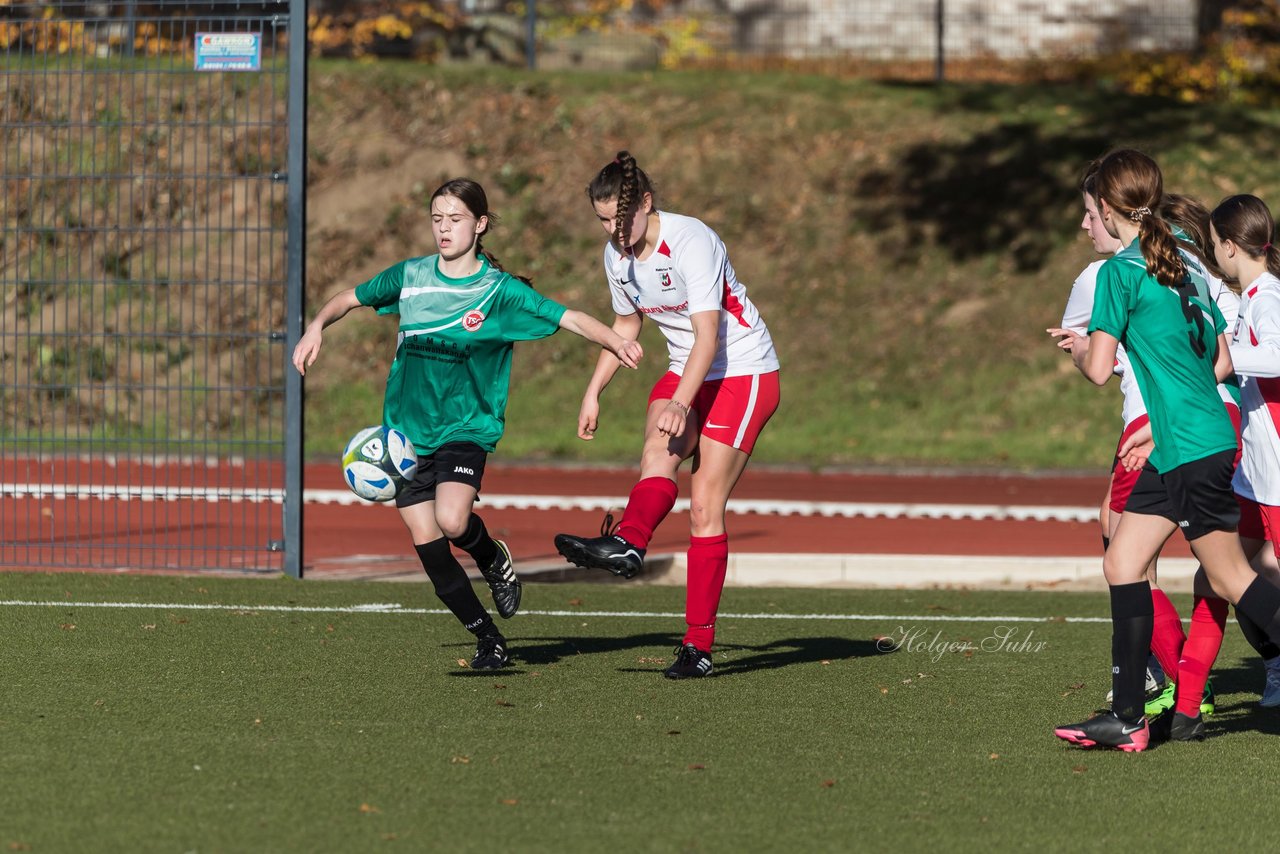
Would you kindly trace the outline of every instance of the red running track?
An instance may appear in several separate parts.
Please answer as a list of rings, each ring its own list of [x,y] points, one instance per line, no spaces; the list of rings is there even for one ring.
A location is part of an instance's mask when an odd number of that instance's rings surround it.
[[[1101,553],[1097,525],[1078,522],[834,517],[746,513],[730,515],[729,530],[733,551],[759,553],[1087,556]],[[734,499],[772,499],[794,501],[1061,506],[1095,506],[1106,487],[1106,477],[1044,477],[980,475],[817,474],[750,468],[734,491]],[[559,532],[596,534],[603,515],[594,511],[485,508],[483,493],[477,509],[495,536],[506,539],[517,556],[527,560],[555,559],[552,537]],[[633,471],[491,466],[485,473],[485,494],[548,494],[625,497],[634,483]],[[388,507],[328,507],[309,505],[304,533],[308,556],[332,555],[342,542],[360,541],[373,529],[386,532],[389,546],[395,547],[398,516]],[[660,553],[684,551],[688,543],[688,513],[673,513],[656,531],[649,550]],[[688,474],[681,472],[681,496],[688,496]],[[311,488],[326,488],[315,477],[307,482]],[[321,477],[336,481],[335,474],[321,471]],[[1180,554],[1177,543],[1171,542],[1171,554]]]
[[[68,547],[115,542],[116,566],[181,568],[197,552],[206,565],[242,568],[235,549],[254,548],[280,536],[280,505],[270,502],[139,501],[11,497],[0,499],[0,566],[54,566],[67,563]],[[731,549],[747,553],[1053,556],[1092,556],[1101,553],[1097,525],[1083,522],[830,517],[746,513],[730,515]],[[734,492],[734,499],[837,502],[1069,506],[1097,506],[1106,484],[1105,473],[1094,477],[1065,476],[824,474],[750,468]],[[490,465],[478,509],[494,535],[506,540],[520,561],[557,561],[551,539],[559,532],[595,534],[603,513],[579,510],[496,509],[485,505],[484,495],[625,496],[634,482],[634,470]],[[395,509],[384,505],[307,504],[304,513],[304,554],[307,567],[413,557],[409,542]],[[77,467],[80,482],[154,486],[278,487],[284,480],[278,467],[262,464],[208,468],[202,462],[156,466]],[[0,461],[0,483],[59,482],[57,465]],[[655,553],[683,552],[687,546],[688,513],[675,513],[660,526],[649,549]],[[344,489],[336,464],[313,464],[306,467],[307,490]],[[120,539],[159,527],[151,549],[119,548]],[[1170,556],[1189,556],[1185,543],[1175,536],[1167,549]],[[681,495],[688,496],[688,474],[681,477]]]

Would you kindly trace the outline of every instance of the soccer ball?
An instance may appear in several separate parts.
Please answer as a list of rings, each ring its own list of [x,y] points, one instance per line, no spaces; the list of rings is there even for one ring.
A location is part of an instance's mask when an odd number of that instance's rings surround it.
[[[393,500],[413,479],[418,465],[415,449],[407,437],[400,431],[380,425],[363,429],[354,436],[347,445],[342,458],[343,473],[346,483],[355,494],[367,500],[382,502]]]

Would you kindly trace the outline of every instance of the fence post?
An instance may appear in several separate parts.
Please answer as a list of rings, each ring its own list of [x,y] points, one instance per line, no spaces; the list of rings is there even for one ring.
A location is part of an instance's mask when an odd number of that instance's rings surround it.
[[[944,48],[945,26],[945,0],[936,0],[936,48],[935,83],[944,83],[945,75],[945,57]]]
[[[126,29],[124,51],[124,55],[129,58],[133,58],[135,54],[136,28],[136,0],[128,0],[125,5]]]
[[[528,71],[536,70],[536,25],[537,21],[536,10],[536,0],[526,0],[526,60]]]
[[[302,379],[291,363],[292,350],[302,335],[305,303],[306,139],[307,31],[306,0],[289,0],[288,80],[287,205],[286,270],[286,332],[283,351],[285,378],[285,428],[284,432],[285,478],[283,527],[285,540],[284,571],[289,576],[300,579],[303,574],[303,513],[304,481],[303,472],[304,414]]]

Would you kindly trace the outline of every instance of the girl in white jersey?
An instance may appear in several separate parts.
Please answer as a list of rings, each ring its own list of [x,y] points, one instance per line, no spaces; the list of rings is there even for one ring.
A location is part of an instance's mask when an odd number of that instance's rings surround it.
[[[725,512],[729,495],[746,466],[758,434],[779,405],[778,361],[769,333],[729,261],[723,241],[700,220],[656,209],[653,184],[625,150],[599,172],[586,190],[596,214],[611,239],[604,249],[604,265],[616,318],[612,329],[624,337],[637,338],[645,316],[657,323],[667,341],[670,367],[650,393],[640,474],[617,528],[595,538],[558,534],[555,547],[573,564],[631,577],[643,568],[643,556],[654,530],[675,504],[677,469],[692,455],[691,534],[687,566],[686,633],[666,676],[673,679],[709,676],[716,615],[729,559]],[[579,437],[589,441],[598,427],[600,395],[619,366],[612,354],[602,353],[584,396],[578,420]]]
[[[642,351],[636,341],[623,339],[595,318],[566,308],[534,291],[527,281],[507,273],[481,247],[481,239],[495,220],[482,187],[469,179],[453,179],[434,191],[430,204],[432,228],[439,254],[399,262],[365,283],[335,295],[320,310],[295,347],[292,363],[304,375],[320,353],[323,329],[357,307],[367,306],[400,316],[400,333],[384,399],[383,422],[404,432],[420,454],[414,481],[396,498],[396,504],[436,594],[478,642],[470,667],[481,670],[503,667],[510,661],[505,642],[451,550],[451,544],[470,554],[491,589],[500,617],[513,617],[520,604],[521,590],[507,545],[492,538],[474,509],[487,457],[503,434],[513,343],[542,338],[562,327],[609,349],[621,363],[633,368]]]
[[[1275,245],[1275,224],[1265,203],[1253,195],[1236,195],[1222,201],[1210,216],[1213,251],[1220,267],[1243,285],[1243,301],[1230,348],[1234,368],[1241,381],[1243,456],[1232,483],[1241,505],[1240,537],[1243,549],[1249,557],[1261,552],[1265,540],[1271,540],[1274,554],[1280,559],[1280,462],[1280,321],[1280,251]],[[1264,637],[1257,638],[1258,628],[1243,616],[1236,614],[1247,637],[1265,660],[1266,677],[1261,706],[1280,706],[1280,648]],[[1276,580],[1275,567],[1269,566],[1260,571]]]

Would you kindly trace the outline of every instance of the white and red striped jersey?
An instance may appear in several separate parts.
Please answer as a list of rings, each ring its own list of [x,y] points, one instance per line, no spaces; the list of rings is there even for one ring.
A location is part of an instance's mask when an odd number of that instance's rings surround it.
[[[1181,253],[1185,262],[1191,265],[1205,278],[1211,295],[1223,316],[1228,331],[1235,329],[1240,311],[1242,297],[1234,292],[1220,279],[1211,272],[1197,256],[1182,249]],[[1235,404],[1239,402],[1232,386],[1219,382],[1218,389],[1220,396],[1224,403]],[[1227,340],[1230,342],[1230,333]]]
[[[1097,272],[1106,260],[1099,260],[1090,264],[1082,271],[1073,284],[1060,326],[1072,330],[1082,335],[1086,335],[1092,313],[1096,288]],[[1120,377],[1120,386],[1123,399],[1122,408],[1123,427],[1128,427],[1133,421],[1148,413],[1140,392],[1135,374],[1130,370],[1128,357],[1122,345],[1118,345],[1116,355],[1116,363],[1113,369],[1114,374]]]
[[[1096,287],[1097,272],[1106,260],[1098,260],[1090,264],[1082,271],[1073,284],[1060,326],[1085,335],[1091,318]],[[1135,375],[1129,368],[1129,361],[1123,345],[1118,345],[1113,372],[1120,378],[1122,396],[1122,420],[1125,427],[1147,412]],[[1229,329],[1235,328],[1241,297],[1227,287],[1223,281],[1212,274],[1196,255],[1185,250],[1179,250],[1184,262],[1194,267],[1206,280],[1211,295],[1223,315]],[[1227,385],[1219,384],[1218,391],[1224,403],[1237,403]]]
[[[670,371],[682,375],[694,338],[690,314],[714,309],[720,313],[717,353],[705,379],[762,374],[777,370],[780,365],[769,332],[729,261],[725,245],[712,229],[695,218],[659,211],[658,234],[646,236],[655,243],[655,249],[643,262],[618,252],[610,242],[604,248],[604,264],[616,315],[642,314],[657,323],[668,343]]]
[[[1264,273],[1244,289],[1238,320],[1230,349],[1235,371],[1241,382],[1241,401],[1243,456],[1232,481],[1235,492],[1260,504],[1280,505],[1280,351],[1280,279],[1269,273]]]

